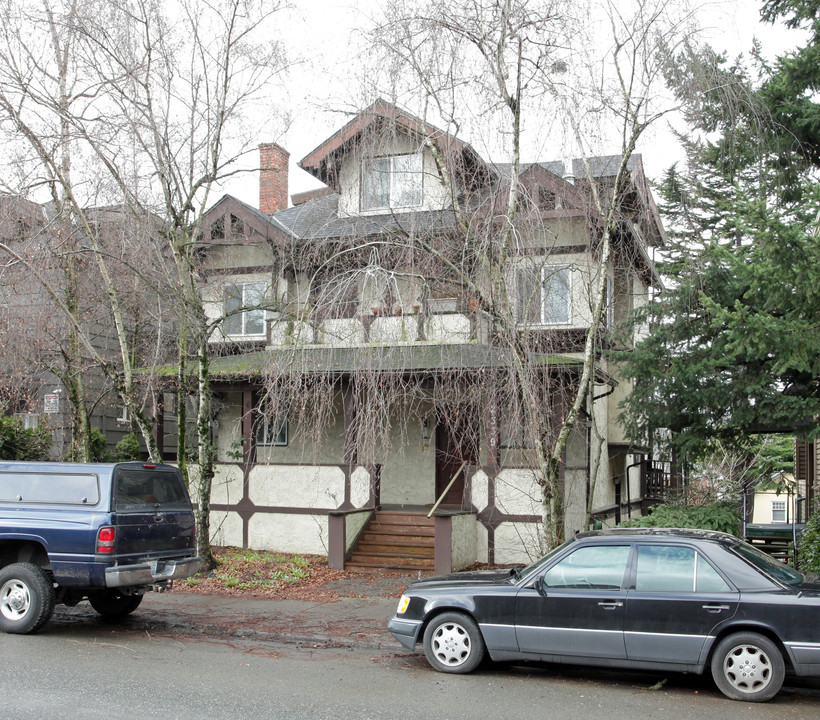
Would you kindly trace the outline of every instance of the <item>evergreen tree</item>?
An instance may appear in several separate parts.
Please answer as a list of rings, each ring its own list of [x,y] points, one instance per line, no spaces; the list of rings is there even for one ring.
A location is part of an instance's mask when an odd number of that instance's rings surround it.
[[[816,45],[816,31],[810,45],[783,58],[771,69],[761,65],[757,81],[739,62],[732,65],[709,49],[690,48],[670,63],[669,84],[682,101],[692,133],[683,139],[687,152],[686,169],[670,168],[660,190],[671,240],[660,266],[668,289],[640,312],[636,320],[649,324],[650,334],[633,352],[621,357],[636,386],[624,413],[634,438],[650,428],[669,428],[674,446],[693,458],[705,452],[713,440],[747,446],[751,434],[769,431],[815,434],[820,404],[820,237],[817,225],[820,191],[813,177],[820,137],[813,119],[819,117],[817,102],[798,91],[796,58],[809,57]],[[786,126],[787,107],[772,108],[774,87],[791,89],[796,126]],[[800,62],[805,90],[820,81],[820,63]],[[769,18],[803,2],[767,2]],[[815,30],[819,3],[813,2],[810,15]]]

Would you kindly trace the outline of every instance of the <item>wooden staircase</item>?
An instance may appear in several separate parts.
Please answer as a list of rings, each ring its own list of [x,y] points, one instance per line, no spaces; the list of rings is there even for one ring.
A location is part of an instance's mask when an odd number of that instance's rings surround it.
[[[345,569],[363,572],[375,572],[379,570],[390,570],[429,574],[435,572],[435,520],[424,515],[394,511],[378,511],[365,529],[350,558],[345,563]]]

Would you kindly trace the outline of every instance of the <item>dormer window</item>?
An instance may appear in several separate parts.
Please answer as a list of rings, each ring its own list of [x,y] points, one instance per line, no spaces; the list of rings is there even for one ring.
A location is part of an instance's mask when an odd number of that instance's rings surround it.
[[[399,209],[417,207],[422,204],[422,156],[418,153],[405,155],[400,155],[367,159],[363,162],[362,175],[361,210]]]

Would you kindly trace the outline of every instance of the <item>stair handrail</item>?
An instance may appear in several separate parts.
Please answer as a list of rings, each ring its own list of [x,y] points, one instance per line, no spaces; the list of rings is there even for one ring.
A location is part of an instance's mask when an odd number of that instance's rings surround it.
[[[441,494],[431,510],[428,514],[426,518],[430,518],[441,503],[451,488],[458,476],[460,474],[467,463],[464,461],[453,476],[445,489]]]

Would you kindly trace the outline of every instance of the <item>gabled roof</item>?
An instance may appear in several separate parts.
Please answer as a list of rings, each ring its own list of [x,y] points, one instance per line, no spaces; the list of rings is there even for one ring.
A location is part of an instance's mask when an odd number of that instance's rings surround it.
[[[258,209],[230,195],[226,194],[204,213],[202,222],[203,228],[208,227],[211,223],[229,213],[234,215],[264,238],[273,238],[282,234],[285,230],[270,216]]]
[[[301,160],[299,166],[338,192],[338,167],[343,156],[382,134],[387,135],[400,132],[417,139],[431,141],[445,154],[458,156],[461,164],[472,172],[487,173],[486,163],[469,144],[404,110],[391,103],[379,99],[355,117]]]

